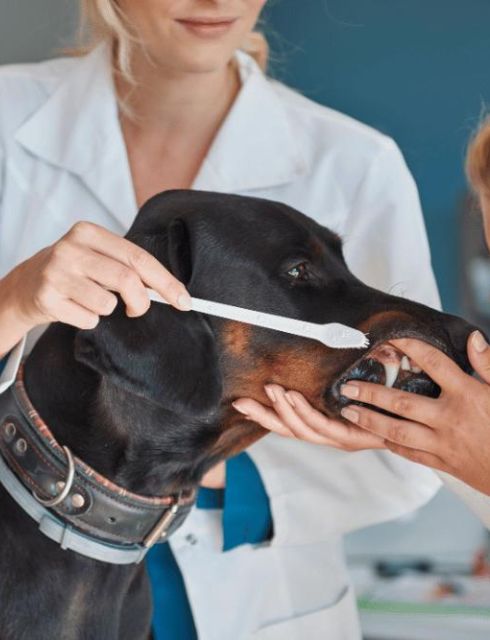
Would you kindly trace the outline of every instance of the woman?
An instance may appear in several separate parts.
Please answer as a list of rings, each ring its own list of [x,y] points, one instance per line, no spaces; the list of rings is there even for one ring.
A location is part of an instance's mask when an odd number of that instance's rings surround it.
[[[150,256],[120,239],[131,223],[139,207],[150,195],[168,188],[189,187],[259,196],[291,204],[346,237],[346,255],[352,270],[370,284],[387,291],[402,281],[408,296],[430,305],[439,304],[417,193],[399,150],[390,139],[340,114],[310,102],[280,84],[269,81],[252,58],[239,49],[249,48],[252,30],[265,0],[84,0],[83,4],[95,41],[86,56],[0,69],[0,354],[12,350],[0,382],[0,391],[10,385],[23,347],[22,336],[55,319],[83,328],[95,326],[100,316],[112,313],[119,292],[131,316],[143,315],[149,304],[143,285],[150,285],[182,309],[189,308],[185,290]],[[268,639],[297,637],[359,640],[360,632],[342,551],[343,533],[407,512],[428,500],[440,485],[434,475],[384,451],[365,451],[353,456],[271,436],[205,478],[205,484],[225,491],[204,495],[198,506],[168,546],[154,548],[150,564],[155,596],[155,637],[225,640],[253,637]],[[382,439],[363,430],[358,437],[357,449],[382,447]]]
[[[490,347],[481,332],[476,331],[469,337],[467,348],[469,359],[480,379],[476,379],[465,373],[441,351],[421,341],[412,339],[392,340],[393,345],[406,354],[442,388],[438,399],[430,399],[383,386],[357,380],[349,381],[342,389],[342,395],[356,402],[341,410],[346,423],[329,420],[310,406],[304,397],[293,391],[287,391],[276,385],[269,386],[268,395],[273,401],[274,412],[248,399],[243,399],[234,403],[237,409],[282,435],[349,450],[356,448],[367,432],[378,438],[380,445],[405,458],[451,475],[483,494],[490,496]],[[486,120],[468,147],[467,171],[470,182],[478,196],[482,213],[487,244],[490,250],[490,120]],[[400,417],[392,417],[375,412],[374,408],[382,409]],[[358,406],[359,402],[373,406]]]

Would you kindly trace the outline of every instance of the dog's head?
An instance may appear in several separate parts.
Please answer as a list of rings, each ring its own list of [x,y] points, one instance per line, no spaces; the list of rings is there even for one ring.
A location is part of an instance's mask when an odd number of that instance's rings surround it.
[[[363,284],[347,269],[339,237],[287,205],[261,199],[193,191],[172,191],[158,195],[144,205],[126,237],[149,251],[186,285],[193,296],[318,323],[339,322],[369,333],[371,345],[368,350],[334,350],[307,339],[192,312],[181,312],[157,303],[140,319],[127,319],[121,305],[111,317],[103,319],[95,330],[79,334],[78,358],[121,387],[179,415],[190,424],[206,423],[209,436],[205,441],[206,455],[212,461],[239,452],[265,432],[232,409],[231,402],[238,397],[251,397],[268,404],[263,385],[272,382],[301,392],[316,407],[330,417],[338,417],[343,403],[338,389],[346,379],[364,379],[435,397],[440,391],[428,377],[386,342],[394,337],[417,337],[440,348],[467,371],[466,341],[472,327],[461,320],[407,300],[379,292]]]

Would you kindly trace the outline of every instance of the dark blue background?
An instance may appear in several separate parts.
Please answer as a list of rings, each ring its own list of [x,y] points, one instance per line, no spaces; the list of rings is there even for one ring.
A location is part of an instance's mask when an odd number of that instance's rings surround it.
[[[458,309],[458,218],[466,188],[463,165],[467,140],[481,117],[490,94],[490,2],[486,0],[270,0],[264,14],[267,32],[273,51],[272,74],[297,88],[309,97],[353,116],[394,137],[402,149],[419,187],[432,249],[434,265],[445,307],[454,311]]]

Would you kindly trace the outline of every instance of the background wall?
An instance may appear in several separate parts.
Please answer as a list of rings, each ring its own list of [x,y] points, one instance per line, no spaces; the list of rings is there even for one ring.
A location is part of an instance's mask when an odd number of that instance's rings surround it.
[[[56,50],[70,42],[77,16],[77,0],[0,0],[0,64],[15,62],[28,62],[38,60],[56,55]]]

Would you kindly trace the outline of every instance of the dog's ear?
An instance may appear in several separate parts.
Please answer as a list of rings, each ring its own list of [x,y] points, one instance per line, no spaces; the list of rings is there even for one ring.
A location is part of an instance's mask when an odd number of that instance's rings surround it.
[[[123,389],[141,396],[171,411],[190,416],[202,416],[211,414],[218,407],[222,391],[222,382],[214,336],[209,325],[201,315],[194,312],[183,312],[166,305],[154,303],[146,314],[139,318],[127,318],[121,301],[112,315],[101,319],[95,330],[79,331],[75,343],[75,355],[77,360],[90,367]],[[170,222],[165,234],[128,237],[152,253],[186,285],[192,276],[192,256],[186,224],[181,219]]]

